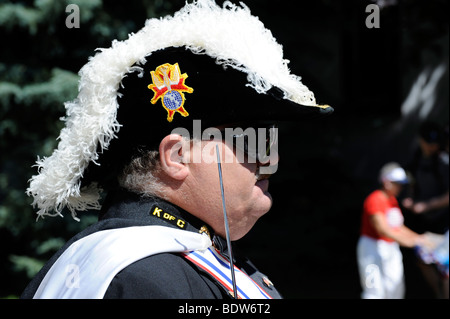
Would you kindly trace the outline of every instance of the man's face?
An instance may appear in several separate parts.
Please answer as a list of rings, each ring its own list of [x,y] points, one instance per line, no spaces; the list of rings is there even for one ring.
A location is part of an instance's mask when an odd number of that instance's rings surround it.
[[[401,183],[395,182],[387,181],[385,187],[385,188],[389,193],[391,195],[395,197],[398,197],[400,194],[403,188],[403,186]]]
[[[225,200],[230,230],[231,240],[237,240],[244,236],[253,226],[259,218],[270,210],[272,203],[272,198],[268,191],[270,175],[259,175],[261,164],[252,160],[246,160],[239,162],[237,156],[232,147],[224,141],[200,141],[193,146],[202,148],[202,161],[198,163],[189,163],[190,174],[187,182],[194,193],[197,208],[195,212],[204,221],[214,228],[215,232],[224,237],[225,236],[223,212],[216,148],[218,146],[220,154]]]

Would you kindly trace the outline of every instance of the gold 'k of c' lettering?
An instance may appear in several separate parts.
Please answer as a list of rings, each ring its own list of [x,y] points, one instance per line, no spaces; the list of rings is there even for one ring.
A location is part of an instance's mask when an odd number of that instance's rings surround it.
[[[184,228],[185,224],[185,222],[183,220],[179,219],[177,221],[177,226],[181,228]]]
[[[163,216],[164,219],[173,220],[177,219],[173,216],[167,213],[164,213]]]
[[[180,228],[185,228],[186,224],[186,223],[183,219],[179,218],[169,213],[162,211],[164,210],[158,207],[154,207],[152,213],[151,211],[151,215],[155,216],[161,219],[163,219]]]
[[[162,210],[163,209],[161,209],[157,207],[156,206],[152,214],[155,216],[161,217],[161,214],[160,214]]]

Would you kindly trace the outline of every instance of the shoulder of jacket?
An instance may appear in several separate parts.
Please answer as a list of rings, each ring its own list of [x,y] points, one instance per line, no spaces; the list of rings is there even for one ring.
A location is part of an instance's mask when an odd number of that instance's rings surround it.
[[[141,259],[127,266],[115,276],[105,294],[105,298],[157,298],[161,299],[196,298],[213,298],[218,297],[211,290],[210,285],[198,271],[185,259],[181,255],[174,253],[162,253]]]

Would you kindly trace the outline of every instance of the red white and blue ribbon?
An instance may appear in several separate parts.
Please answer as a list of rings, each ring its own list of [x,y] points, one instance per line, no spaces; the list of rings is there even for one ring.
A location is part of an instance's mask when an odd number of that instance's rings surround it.
[[[208,249],[194,251],[187,253],[183,253],[184,257],[196,265],[211,276],[232,295],[233,291],[233,287],[231,273],[230,262],[224,257],[213,247],[209,247]],[[241,270],[234,265],[238,298],[241,299],[272,299],[272,297],[263,290],[257,283]]]

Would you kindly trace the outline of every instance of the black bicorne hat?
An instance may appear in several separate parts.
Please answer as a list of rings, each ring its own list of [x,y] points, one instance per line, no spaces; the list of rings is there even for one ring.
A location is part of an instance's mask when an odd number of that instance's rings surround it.
[[[329,106],[308,105],[298,104],[284,97],[285,92],[274,86],[265,93],[259,93],[248,85],[247,74],[233,68],[217,64],[215,60],[206,54],[197,54],[185,47],[170,47],[153,53],[147,57],[144,65],[134,69],[135,71],[126,75],[122,81],[119,92],[117,120],[121,126],[116,138],[111,143],[107,151],[100,155],[99,165],[91,164],[85,174],[84,183],[88,184],[92,181],[102,182],[104,188],[113,185],[118,171],[134,157],[147,150],[157,150],[162,139],[178,128],[183,128],[192,133],[194,119],[200,122],[202,129],[224,125],[243,125],[250,123],[289,121],[303,121],[326,116],[333,112],[333,108]]]

